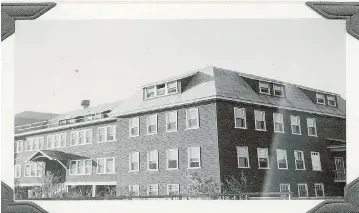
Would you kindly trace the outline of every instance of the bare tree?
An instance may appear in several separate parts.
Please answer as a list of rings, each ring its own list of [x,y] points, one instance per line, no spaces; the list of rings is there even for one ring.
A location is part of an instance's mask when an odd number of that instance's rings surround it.
[[[241,175],[239,178],[235,178],[234,176],[227,177],[222,184],[222,189],[223,193],[233,194],[237,194],[245,192],[247,187],[247,180],[243,172],[242,170]]]

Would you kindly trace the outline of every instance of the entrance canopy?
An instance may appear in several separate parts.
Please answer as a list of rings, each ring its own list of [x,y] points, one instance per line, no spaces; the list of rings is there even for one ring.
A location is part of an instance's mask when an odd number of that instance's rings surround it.
[[[88,159],[87,157],[76,155],[59,151],[53,150],[40,150],[36,152],[26,161],[30,161],[34,162],[52,160],[56,161],[60,164],[66,169],[68,169],[69,168],[65,165],[68,160],[75,160],[84,159]]]
[[[346,152],[346,141],[339,139],[330,138],[326,138],[327,143],[327,147],[330,151],[335,152]]]

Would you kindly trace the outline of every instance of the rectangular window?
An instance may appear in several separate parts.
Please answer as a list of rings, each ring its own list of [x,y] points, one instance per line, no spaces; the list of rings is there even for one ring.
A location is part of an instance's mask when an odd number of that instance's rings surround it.
[[[26,141],[24,146],[25,146],[26,151],[34,151],[38,150],[43,149],[43,147],[44,137],[36,137],[34,138],[28,138]]]
[[[246,127],[246,113],[245,108],[238,108],[234,107],[234,116],[235,124],[235,128],[240,128],[245,129]]]
[[[308,191],[307,184],[298,184],[298,196],[301,197],[308,197]]]
[[[25,164],[25,168],[24,176],[27,177],[41,177],[43,173],[45,164],[40,162],[32,162],[34,163]]]
[[[104,142],[108,142],[117,140],[116,139],[116,135],[115,137],[116,131],[116,126],[108,126],[106,127],[99,127],[98,130],[98,141],[99,143]]]
[[[178,91],[177,81],[175,81],[167,83],[167,87],[168,93],[169,94],[177,93]]]
[[[179,184],[168,184],[167,187],[167,195],[179,195]]]
[[[266,112],[262,111],[254,110],[255,120],[255,129],[258,130],[266,130],[265,113]]]
[[[178,169],[178,149],[176,148],[174,149],[168,149],[166,150],[167,162],[167,169]]]
[[[14,177],[16,178],[20,178],[21,176],[21,165],[19,164],[17,165],[15,165]]]
[[[139,185],[129,185],[129,196],[139,196]]]
[[[157,114],[155,114],[147,116],[147,134],[153,134],[157,133]]]
[[[157,92],[156,90],[157,96],[161,96],[166,94],[166,88],[165,84],[161,84],[156,86],[157,90]]]
[[[149,87],[145,89],[145,91],[146,97],[145,95],[146,99],[147,99],[155,97],[155,87],[153,86],[154,87]]]
[[[325,96],[322,94],[316,93],[316,99],[318,104],[322,104],[325,105]]]
[[[50,149],[54,148],[54,135],[48,135],[47,138],[47,149]]]
[[[276,149],[277,159],[278,170],[279,169],[288,169],[287,154],[286,150],[278,149]]]
[[[269,83],[261,82],[259,82],[259,92],[265,94],[270,94],[270,88]]]
[[[201,166],[201,160],[200,147],[188,147],[188,168],[200,168]]]
[[[283,97],[284,97],[284,86],[282,85],[273,85],[274,95],[274,96]]]
[[[133,152],[129,154],[129,171],[139,171],[139,152]]]
[[[295,150],[294,151],[295,162],[296,170],[305,170],[304,154],[303,151]]]
[[[21,153],[23,149],[23,141],[16,141],[15,144],[15,152],[17,153]]]
[[[317,136],[316,121],[314,118],[307,118],[307,119],[308,135],[311,136]]]
[[[75,132],[71,132],[70,137],[71,137],[70,140],[70,145],[73,146],[77,145],[78,144],[79,136],[79,132],[77,131],[73,131]]]
[[[237,147],[237,152],[238,164],[238,168],[247,168],[251,167],[249,165],[249,160],[248,147],[246,146],[242,147]]]
[[[136,136],[140,135],[139,134],[139,117],[134,117],[136,118],[130,118],[129,121],[129,134],[131,137]]]
[[[334,106],[335,108],[336,104],[336,100],[334,96],[328,95],[327,96],[327,101],[329,106]]]
[[[152,185],[148,185],[147,191],[147,195],[150,196],[157,196],[158,194],[158,184],[150,184]]]
[[[83,131],[79,131],[78,144],[76,145],[83,145],[85,141],[85,132]]]
[[[158,150],[154,150],[152,151],[148,151],[147,154],[147,169],[151,171],[152,170],[153,170],[157,171],[158,169]]]
[[[284,114],[277,113],[273,113],[273,118],[274,132],[279,132],[283,133],[284,131],[283,115]]]
[[[44,137],[40,137],[38,138],[38,142],[37,146],[38,150],[40,150],[44,149]]]
[[[316,183],[314,184],[315,192],[316,197],[325,197],[324,190],[324,184],[320,183]]]
[[[86,159],[84,160],[71,160],[70,163],[70,169],[69,174],[72,175],[88,175],[92,174],[92,159]]]
[[[265,169],[269,168],[269,162],[268,149],[266,148],[257,148],[258,160],[258,162],[259,168],[263,168]]]
[[[173,111],[171,112],[167,112],[166,115],[166,128],[167,132],[176,131],[177,129],[177,111]]]
[[[321,171],[321,167],[320,154],[319,152],[311,152],[311,156],[312,164],[313,171]]]
[[[280,192],[290,192],[290,184],[288,183],[284,183],[286,184],[280,184]]]
[[[100,174],[111,174],[115,173],[115,158],[113,157],[109,158],[98,158],[97,161],[97,173]]]
[[[85,144],[89,144],[92,143],[92,138],[93,132],[92,134],[92,129],[88,129],[86,130],[85,131]]]
[[[186,110],[186,128],[188,129],[192,129],[199,128],[199,115],[198,108],[191,108]]]
[[[33,148],[33,138],[28,138],[26,141],[26,151],[35,151],[31,148]]]
[[[293,115],[290,116],[291,122],[291,126],[292,134],[301,135],[300,117],[298,116],[291,116]]]

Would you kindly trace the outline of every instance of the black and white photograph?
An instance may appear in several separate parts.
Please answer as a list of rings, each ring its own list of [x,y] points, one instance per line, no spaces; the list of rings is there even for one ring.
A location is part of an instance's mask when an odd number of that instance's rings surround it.
[[[345,72],[345,34],[344,23],[317,19],[247,20],[223,19],[159,20],[112,20],[19,22],[16,27],[14,89],[15,93],[14,166],[15,199],[103,199],[136,200],[160,199],[175,200],[220,200],[321,199],[343,197],[346,183],[346,101]]]

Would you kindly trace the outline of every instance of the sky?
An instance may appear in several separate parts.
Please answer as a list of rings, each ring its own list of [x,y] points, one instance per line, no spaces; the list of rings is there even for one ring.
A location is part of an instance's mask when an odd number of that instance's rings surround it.
[[[345,98],[345,22],[337,20],[314,19],[260,20],[232,19],[204,20],[140,20],[45,20],[17,21],[16,26],[15,49],[15,112],[32,111],[62,113],[78,109],[82,100],[87,99],[94,105],[118,101],[132,95],[141,85],[209,66],[214,66],[274,79],[336,93]]]

